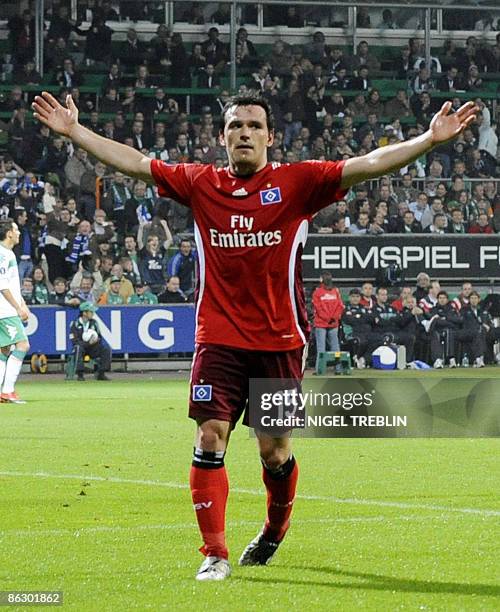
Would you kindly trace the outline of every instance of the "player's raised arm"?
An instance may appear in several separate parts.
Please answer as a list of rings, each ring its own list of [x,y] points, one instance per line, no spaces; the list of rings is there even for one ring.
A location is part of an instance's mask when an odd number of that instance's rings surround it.
[[[454,138],[473,122],[479,108],[472,101],[462,105],[454,114],[449,114],[452,103],[448,101],[443,104],[440,110],[433,118],[427,131],[420,136],[404,142],[379,148],[363,156],[348,159],[345,163],[342,175],[341,188],[346,189],[357,183],[389,173],[410,163],[436,146]]]
[[[92,155],[104,163],[117,169],[127,175],[151,182],[152,178],[149,158],[131,147],[103,137],[82,126],[78,121],[78,110],[69,94],[66,98],[66,108],[61,105],[49,92],[42,92],[41,96],[36,96],[33,105],[34,117],[57,133],[70,138],[76,144],[85,149]]]

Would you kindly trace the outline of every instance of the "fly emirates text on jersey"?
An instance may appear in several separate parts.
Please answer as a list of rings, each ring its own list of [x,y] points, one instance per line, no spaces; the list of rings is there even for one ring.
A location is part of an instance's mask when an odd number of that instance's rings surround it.
[[[230,232],[223,233],[214,228],[210,228],[210,238],[211,246],[223,248],[262,247],[274,246],[282,242],[282,235],[281,230],[252,232],[254,221],[254,217],[247,217],[243,215],[232,215],[230,219]]]

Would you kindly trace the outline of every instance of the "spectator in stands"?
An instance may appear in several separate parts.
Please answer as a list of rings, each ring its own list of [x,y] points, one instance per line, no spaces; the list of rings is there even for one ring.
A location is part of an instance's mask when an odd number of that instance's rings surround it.
[[[368,233],[369,227],[369,212],[360,212],[358,218],[356,222],[350,226],[350,233],[355,234],[364,234]]]
[[[90,240],[92,233],[92,228],[90,222],[86,220],[82,220],[78,227],[78,231],[72,243],[70,253],[67,255],[66,260],[75,269],[76,267],[83,257],[91,255],[91,249]]]
[[[18,262],[18,269],[20,280],[27,276],[31,277],[34,264],[35,250],[35,242],[32,236],[32,231],[28,219],[28,213],[23,209],[16,211],[14,218],[20,232],[20,236],[18,244],[14,248],[14,253]]]
[[[300,15],[296,6],[292,5],[287,7],[284,26],[285,25],[290,28],[302,28],[304,25],[304,18]]]
[[[35,68],[35,63],[32,59],[28,59],[24,64],[21,71],[14,73],[14,78],[15,82],[21,85],[35,85],[41,83],[41,77],[39,72]]]
[[[66,279],[62,277],[57,277],[54,279],[53,290],[49,295],[49,304],[53,305],[62,306],[67,305],[66,301],[66,297],[68,292]]]
[[[83,77],[75,68],[73,59],[71,57],[67,57],[63,60],[63,64],[61,69],[55,73],[54,79],[54,83],[64,88],[69,89],[76,87],[80,87],[83,83]]]
[[[351,69],[355,71],[359,70],[361,66],[365,66],[369,69],[370,73],[376,72],[380,70],[380,62],[372,50],[370,50],[367,42],[363,40],[358,44],[357,48],[357,52],[353,59],[351,63]]]
[[[419,95],[425,92],[429,93],[434,89],[434,85],[428,68],[424,66],[418,70],[418,72],[411,82],[411,88],[414,93],[415,94]]]
[[[133,295],[134,291],[132,282],[125,276],[123,268],[121,264],[117,263],[112,265],[111,271],[111,275],[104,283],[104,288],[106,291],[110,289],[112,283],[118,283],[117,293],[122,297],[123,303],[127,303],[129,298]]]
[[[181,21],[197,25],[205,25],[205,18],[203,12],[202,5],[198,2],[192,2],[190,7],[184,11],[182,16]]]
[[[248,33],[247,29],[241,26],[236,33],[236,44],[241,46],[240,52],[240,56],[245,65],[250,67],[256,65],[258,60],[258,56],[257,51],[253,43],[249,40]]]
[[[158,298],[150,291],[148,286],[141,281],[138,281],[135,286],[135,293],[129,298],[127,303],[131,305],[153,305],[158,303]]]
[[[292,55],[290,46],[286,44],[283,40],[279,39],[274,42],[270,55],[267,59],[272,71],[272,74],[280,77],[289,76],[294,60]]]
[[[463,211],[459,208],[455,208],[451,213],[451,221],[446,229],[447,233],[458,234],[467,234],[467,227],[464,221]]]
[[[49,304],[49,293],[52,288],[47,279],[44,271],[42,267],[38,265],[33,267],[31,275],[33,283],[32,304],[37,305],[45,305]]]
[[[350,87],[354,90],[361,90],[366,91],[370,90],[372,86],[370,77],[369,76],[369,70],[367,66],[361,66],[358,71],[358,74],[350,79]],[[379,109],[374,109],[378,116],[382,116],[382,109],[378,108]],[[375,102],[371,102],[372,105],[374,103],[380,106],[380,95],[377,101],[376,99]],[[368,98],[369,103],[371,99],[371,91]],[[371,90],[377,92],[377,90]]]
[[[467,74],[467,78],[465,84],[465,90],[472,92],[476,91],[480,91],[482,87],[482,80],[479,75],[479,69],[477,65],[471,64],[468,69]]]
[[[443,213],[438,213],[434,215],[432,225],[427,226],[424,231],[425,233],[440,234],[445,234],[448,229],[448,221],[446,215]]]
[[[399,57],[395,60],[394,69],[398,79],[406,79],[412,69],[411,58],[410,46],[406,46],[401,49]]]
[[[132,125],[132,130],[130,136],[132,140],[132,146],[136,149],[140,151],[149,148],[151,143],[149,134],[145,130],[143,121],[135,120]]]
[[[112,62],[109,68],[109,71],[103,83],[103,90],[105,91],[112,87],[118,91],[121,85],[122,76],[119,64],[116,62]]]
[[[357,7],[356,20],[356,28],[371,28],[371,20],[368,8],[364,6]]]
[[[442,199],[438,197],[432,197],[430,206],[425,209],[422,215],[420,222],[424,231],[433,223],[436,214],[444,214],[444,207]]]
[[[206,58],[207,64],[213,65],[217,73],[223,72],[225,64],[227,60],[227,52],[226,45],[219,40],[219,30],[215,27],[211,27],[208,32],[208,39],[203,42],[201,47],[202,55]]]
[[[491,113],[489,108],[482,100],[478,100],[478,104],[481,110],[481,113],[477,119],[479,135],[478,149],[487,153],[493,161],[497,161],[498,143],[499,139],[497,133],[497,124],[491,121]]]
[[[347,108],[347,112],[353,117],[366,117],[369,111],[369,109],[366,103],[366,99],[364,94],[360,93],[355,96],[354,100],[348,103]]]
[[[163,289],[165,276],[164,273],[164,253],[157,235],[150,234],[147,239],[145,248],[141,251],[139,268],[141,278],[151,289],[153,293],[157,294]]]
[[[64,168],[67,187],[73,188],[74,192],[78,193],[82,176],[88,170],[94,169],[88,158],[87,150],[77,147],[74,152],[73,156],[69,158]]]
[[[136,78],[133,87],[136,89],[141,89],[150,88],[154,85],[154,81],[150,75],[149,76],[149,71],[147,66],[141,63],[136,69]]]
[[[304,51],[305,56],[313,65],[320,64],[326,67],[328,64],[330,49],[326,43],[326,39],[324,33],[320,31],[315,31],[312,37],[312,41],[305,46]]]
[[[168,279],[163,292],[159,293],[158,298],[158,303],[175,304],[179,304],[186,303],[188,300],[187,296],[185,295],[180,286],[180,280],[178,276],[172,274]]]
[[[180,288],[188,297],[194,290],[194,282],[198,258],[196,252],[192,247],[190,240],[182,240],[179,247],[179,251],[168,261],[167,268],[169,276],[177,276],[180,280]]]
[[[198,76],[206,68],[207,62],[206,57],[203,53],[202,44],[200,43],[194,43],[192,48],[192,52],[188,59],[188,64],[190,72],[195,76]]]
[[[131,192],[125,181],[125,176],[120,172],[114,172],[113,177],[106,194],[105,193],[104,203],[110,215],[114,222],[118,232],[123,237],[125,234],[125,203],[132,198]]]
[[[123,276],[135,286],[137,282],[141,281],[139,270],[137,264],[130,257],[124,256],[120,256],[119,263],[123,270]]]
[[[385,103],[384,114],[388,117],[397,119],[401,119],[401,117],[408,117],[411,113],[410,103],[404,89],[397,89],[396,97],[392,98]]]
[[[65,303],[67,306],[78,307],[84,302],[88,302],[95,304],[100,294],[100,292],[96,295],[96,291],[93,291],[94,281],[91,273],[86,272],[80,276],[80,284],[76,286],[74,277],[72,282],[73,286],[67,294],[65,299]]]
[[[137,32],[134,28],[129,28],[127,32],[125,41],[120,52],[120,59],[126,72],[134,72],[137,66],[142,63],[145,53],[145,49],[143,44],[139,40]]]
[[[26,9],[22,12],[21,16],[17,15],[10,18],[7,25],[9,33],[10,48],[17,64],[22,64],[28,59],[34,57],[35,53],[36,25],[34,16],[30,9]]]
[[[97,13],[93,17],[90,27],[87,31],[83,31],[78,27],[78,34],[85,37],[85,58],[87,66],[96,63],[108,64],[111,57],[111,48],[113,30],[105,24],[105,20],[102,14]]]
[[[453,92],[464,89],[464,84],[460,78],[458,72],[458,67],[452,64],[448,69],[446,75],[441,76],[437,82],[437,90],[445,92]]]
[[[392,11],[389,9],[384,9],[382,12],[382,20],[378,26],[381,29],[397,29],[398,27],[393,15]]]
[[[31,277],[27,276],[22,279],[21,286],[21,294],[23,299],[27,305],[32,305],[33,289],[33,281]]]
[[[417,189],[413,185],[413,176],[409,173],[405,173],[402,177],[401,186],[395,188],[395,194],[399,202],[405,202],[410,205],[410,209],[414,211],[411,205],[412,203],[416,203],[419,193]],[[424,210],[427,203],[427,197],[425,193],[425,205],[421,208]]]
[[[121,286],[121,282],[119,277],[115,276],[111,276],[108,280],[107,288],[104,293],[102,293],[98,301],[99,305],[120,305],[127,304],[123,296],[120,292]],[[131,294],[133,294],[133,289]]]
[[[393,232],[408,234],[422,233],[423,232],[421,224],[415,219],[414,213],[410,210],[406,210],[404,214],[402,219],[398,219],[399,223],[392,228]]]
[[[470,234],[492,234],[494,233],[493,229],[490,224],[489,218],[487,213],[482,212],[478,214],[477,222],[470,225],[468,232]]]

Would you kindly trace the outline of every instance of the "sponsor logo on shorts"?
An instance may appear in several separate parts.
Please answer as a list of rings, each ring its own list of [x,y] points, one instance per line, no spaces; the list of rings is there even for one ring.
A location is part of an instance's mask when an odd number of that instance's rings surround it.
[[[17,333],[17,327],[7,324],[6,326],[7,332],[10,338],[13,340]]]
[[[261,205],[269,205],[278,203],[282,201],[280,187],[275,187],[275,188],[264,190],[259,192],[260,195]]]
[[[193,401],[204,402],[211,401],[212,397],[212,385],[193,385],[192,397]]]

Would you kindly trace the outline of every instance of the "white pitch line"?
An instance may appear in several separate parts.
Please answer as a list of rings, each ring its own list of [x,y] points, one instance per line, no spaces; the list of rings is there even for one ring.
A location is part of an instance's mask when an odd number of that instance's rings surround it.
[[[46,536],[68,536],[73,535],[78,538],[81,535],[92,534],[97,533],[147,531],[152,530],[159,531],[179,529],[194,529],[196,525],[193,523],[144,525],[118,526],[97,526],[76,528],[56,529],[10,529],[0,530],[0,537],[19,536],[37,536],[41,537]],[[372,517],[321,517],[310,519],[293,519],[293,525],[316,524],[359,523],[383,522],[388,523],[397,521],[429,520],[429,517],[402,516],[388,518],[385,516],[376,516]],[[241,521],[227,521],[226,526],[230,528],[236,527],[257,526],[262,526],[262,520],[254,521],[243,520]]]
[[[454,507],[431,504],[426,504],[354,498],[341,498],[325,496],[298,494],[295,499],[314,501],[322,501],[343,504],[393,508],[413,510],[422,510],[473,515],[485,517],[500,517],[500,510]],[[189,488],[187,484],[137,479],[127,479],[116,477],[89,476],[72,474],[54,474],[43,472],[34,473],[11,471],[0,471],[0,476],[13,477],[45,478],[88,481],[105,482],[153,486],[185,490]],[[264,496],[264,491],[235,488],[231,488],[232,492],[256,496]]]

